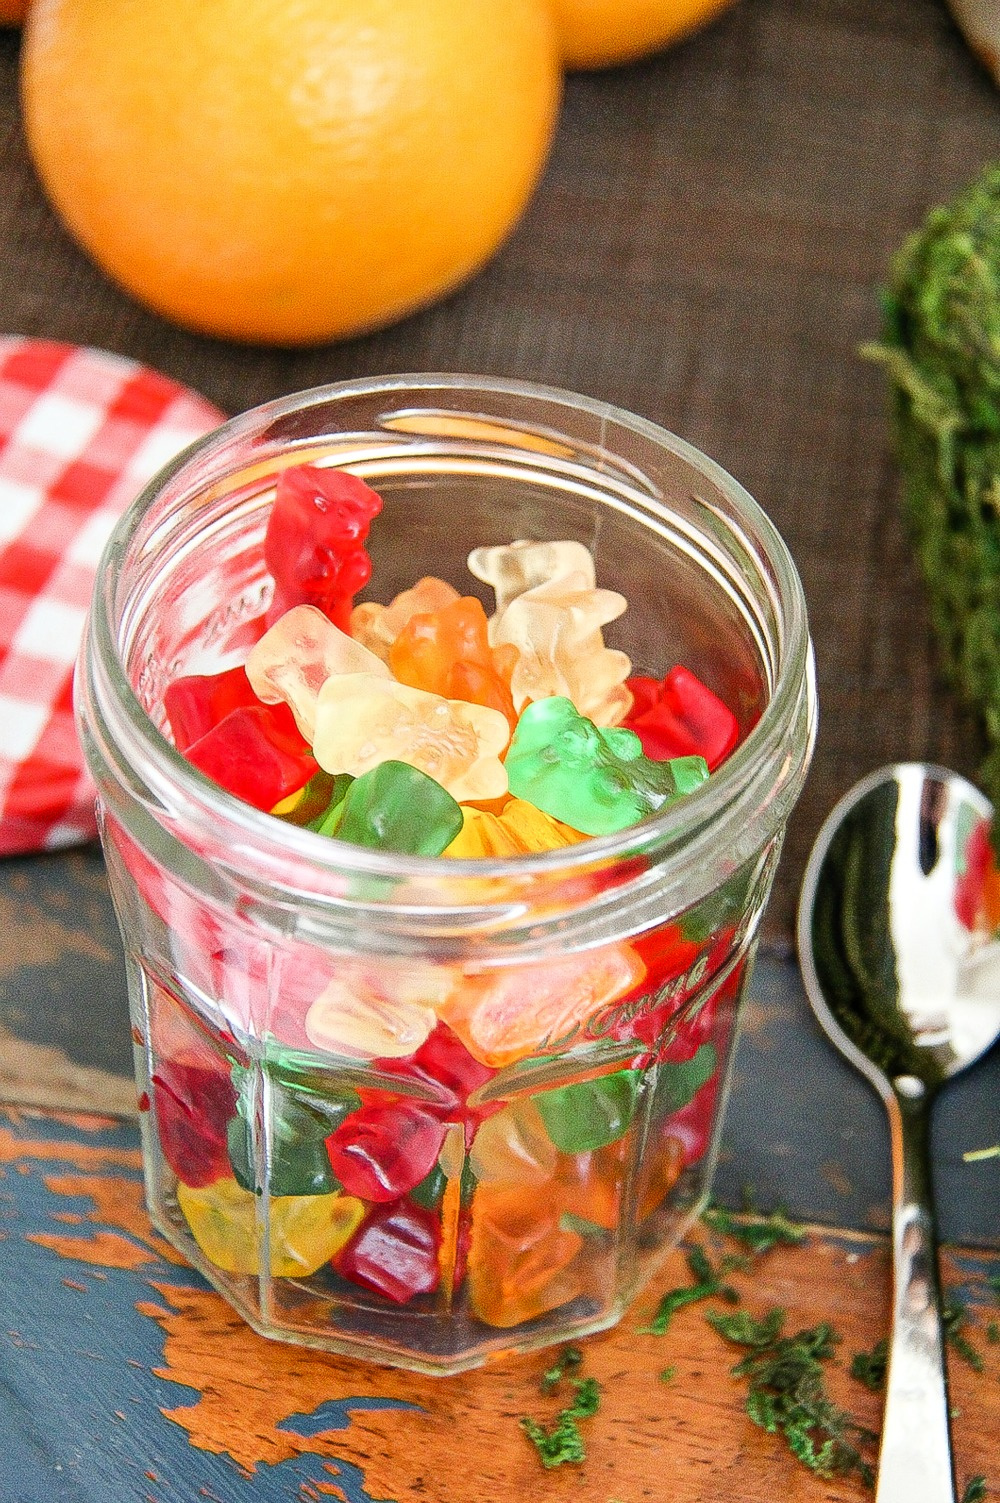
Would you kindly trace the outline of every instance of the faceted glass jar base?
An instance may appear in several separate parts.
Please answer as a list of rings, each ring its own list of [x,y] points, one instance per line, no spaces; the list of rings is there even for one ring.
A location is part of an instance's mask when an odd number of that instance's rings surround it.
[[[151,1216],[161,1232],[261,1334],[431,1373],[448,1374],[481,1364],[495,1352],[527,1351],[614,1325],[707,1198],[720,1105],[746,961],[721,966],[726,978],[672,991],[661,953],[660,987],[639,993],[602,1020],[609,1033],[548,1059],[542,1078],[481,1066],[452,1031],[439,1025],[413,1061],[386,1061],[391,1077],[370,1066],[344,1069],[281,1047],[251,1050],[172,989],[138,971],[136,1035]],[[673,935],[673,967],[706,953]],[[428,1094],[431,1075],[444,1089]]]

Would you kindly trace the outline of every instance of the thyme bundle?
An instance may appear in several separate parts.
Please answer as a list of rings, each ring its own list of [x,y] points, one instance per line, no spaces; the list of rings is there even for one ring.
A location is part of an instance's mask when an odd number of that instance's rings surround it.
[[[882,341],[864,346],[861,353],[882,363],[890,382],[895,446],[902,474],[906,520],[928,592],[932,621],[942,647],[946,670],[968,704],[982,717],[989,751],[980,775],[995,805],[1000,808],[1000,166],[992,164],[948,203],[932,210],[921,229],[907,239],[893,261],[884,297]]]

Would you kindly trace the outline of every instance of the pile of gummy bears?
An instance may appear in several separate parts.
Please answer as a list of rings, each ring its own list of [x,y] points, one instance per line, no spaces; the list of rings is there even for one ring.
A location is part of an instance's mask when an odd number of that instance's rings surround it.
[[[625,942],[552,959],[529,987],[515,975],[425,982],[414,971],[410,995],[380,996],[377,976],[344,969],[307,1002],[297,1043],[373,1069],[373,1085],[331,1066],[324,1085],[269,1056],[265,1168],[253,1060],[159,983],[152,988],[152,1108],[160,1149],[176,1180],[176,1202],[204,1258],[224,1273],[320,1283],[334,1305],[350,1287],[398,1305],[463,1307],[474,1321],[506,1329],[583,1299],[599,1305],[614,1285],[615,1237],[624,1208],[641,1226],[706,1147],[741,971],[731,973],[679,1031],[666,1029],[694,960],[725,952],[728,934],[687,935],[668,925]],[[163,702],[176,747],[201,771],[256,808],[339,841],[426,857],[513,858],[624,830],[700,785],[738,742],[737,720],[712,692],[681,665],[659,680],[632,674],[627,655],[605,647],[601,629],[627,609],[621,594],[597,587],[591,553],[578,541],[520,541],[472,550],[468,568],[496,593],[495,613],[441,579],[424,577],[387,604],[353,602],[372,574],[365,542],[382,500],[361,479],[343,471],[297,465],[281,473],[263,547],[275,593],[244,666],[170,682]],[[500,1073],[613,1003],[621,1002],[609,1036],[634,1043],[634,1055],[568,1084],[504,1093]],[[260,1194],[268,1196],[267,1266],[261,1269]]]
[[[468,568],[496,592],[496,611],[489,620],[479,600],[434,577],[423,578],[387,605],[352,602],[372,573],[364,539],[382,504],[378,494],[351,473],[303,465],[281,473],[265,537],[265,559],[276,583],[265,630],[244,665],[216,675],[183,677],[168,685],[164,704],[176,744],[194,765],[253,806],[344,841],[412,854],[460,857],[521,855],[624,829],[698,786],[737,743],[737,723],[730,710],[687,669],[677,666],[661,681],[634,675],[627,655],[605,647],[600,629],[627,609],[623,595],[596,587],[592,555],[580,542],[521,542],[472,550]]]

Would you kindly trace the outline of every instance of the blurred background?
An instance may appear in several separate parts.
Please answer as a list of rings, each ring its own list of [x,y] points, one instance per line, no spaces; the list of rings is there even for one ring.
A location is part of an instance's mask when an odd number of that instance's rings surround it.
[[[21,31],[0,30],[0,331],[80,343],[135,357],[192,388],[229,413],[310,385],[384,372],[460,371],[517,377],[568,388],[620,405],[671,429],[715,458],[750,490],[784,534],[804,580],[818,660],[822,726],[812,774],[790,830],[768,923],[772,944],[788,945],[804,860],[825,812],[856,778],[883,761],[932,758],[973,774],[984,751],[978,728],[940,679],[922,591],[901,525],[882,371],[859,358],[858,346],[879,332],[878,291],[893,252],[924,215],[1000,154],[1000,97],[986,66],[974,55],[942,0],[735,0],[692,34],[635,63],[568,73],[549,155],[522,217],[476,275],[423,310],[369,334],[294,349],[193,333],[122,291],[68,233],[41,184],[26,143],[19,84]]]

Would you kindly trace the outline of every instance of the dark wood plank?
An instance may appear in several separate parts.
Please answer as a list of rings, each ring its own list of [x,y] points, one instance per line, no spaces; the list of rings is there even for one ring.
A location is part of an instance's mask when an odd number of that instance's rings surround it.
[[[585,1425],[586,1463],[545,1473],[518,1426],[523,1413],[550,1420],[560,1402],[538,1392],[548,1356],[512,1357],[452,1380],[421,1378],[259,1338],[152,1232],[143,1212],[136,1129],[96,1119],[7,1113],[0,1118],[2,1260],[0,1335],[0,1494],[19,1503],[100,1498],[105,1503],[207,1498],[218,1503],[286,1499],[460,1503],[515,1496],[597,1503],[663,1498],[698,1503],[711,1496],[749,1503],[779,1497],[795,1502],[855,1503],[867,1494],[855,1480],[823,1481],[802,1468],[778,1440],[753,1427],[743,1411],[743,1386],[729,1372],[736,1355],[706,1324],[703,1304],[680,1311],[663,1338],[643,1333],[662,1290],[689,1280],[680,1251],[614,1331],[587,1340],[582,1371],[602,1383],[601,1409]],[[827,1319],[843,1338],[828,1381],[833,1396],[865,1424],[878,1425],[879,1400],[847,1375],[850,1355],[874,1342],[886,1320],[889,1272],[884,1238],[814,1227],[802,1247],[776,1250],[732,1280],[753,1313],[785,1307],[789,1332]],[[944,1282],[967,1300],[971,1335],[985,1362],[981,1374],[953,1355],[950,1364],[958,1477],[994,1470],[1000,1421],[1000,1347],[985,1341],[985,1325],[1000,1309],[986,1279],[1000,1275],[998,1255],[950,1248],[943,1259]]]

